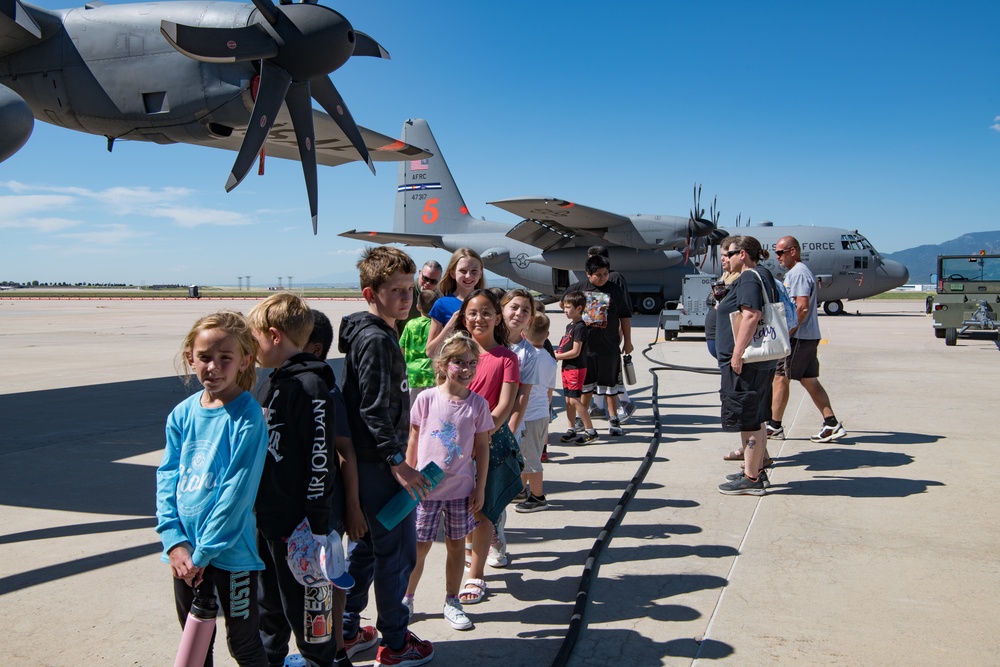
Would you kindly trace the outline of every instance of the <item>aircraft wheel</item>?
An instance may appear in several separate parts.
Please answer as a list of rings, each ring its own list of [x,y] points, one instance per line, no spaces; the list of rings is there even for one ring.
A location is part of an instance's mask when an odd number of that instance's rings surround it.
[[[942,339],[946,337],[946,330],[943,328],[935,328],[934,331],[935,338]]]
[[[824,302],[823,308],[826,314],[832,316],[839,315],[843,313],[843,304],[841,300],[832,301]]]
[[[650,293],[640,295],[638,302],[638,309],[641,314],[657,314],[662,310],[664,303],[663,297],[657,294]]]
[[[957,329],[953,327],[946,328],[945,338],[945,342],[946,346],[955,346],[957,342]]]

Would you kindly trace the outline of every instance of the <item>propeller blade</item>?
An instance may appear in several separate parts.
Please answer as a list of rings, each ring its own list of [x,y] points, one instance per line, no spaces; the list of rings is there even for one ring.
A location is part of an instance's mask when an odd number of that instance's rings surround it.
[[[285,102],[290,114],[295,134],[306,185],[314,236],[317,232],[318,196],[317,173],[317,161],[315,149],[315,139],[310,90],[310,85],[306,82],[296,82],[291,84],[285,95]]]
[[[391,59],[389,53],[375,40],[365,33],[359,31],[355,31],[355,35],[356,41],[353,56],[370,56],[388,60]]]
[[[235,188],[248,173],[265,141],[291,82],[291,74],[265,60],[261,62],[260,82],[258,92],[251,117],[243,141],[226,185],[227,193]]]
[[[197,61],[215,63],[230,63],[251,60],[261,60],[273,57],[278,54],[278,48],[273,38],[255,24],[250,26],[235,28],[207,28],[190,26],[162,20],[159,30],[171,46],[179,52]]]
[[[315,77],[310,82],[312,97],[317,100],[324,109],[335,121],[373,173],[375,175],[375,167],[358,128],[346,104],[328,76]]]
[[[260,13],[270,25],[274,25],[278,21],[279,11],[270,0],[253,0],[254,6],[258,9]]]

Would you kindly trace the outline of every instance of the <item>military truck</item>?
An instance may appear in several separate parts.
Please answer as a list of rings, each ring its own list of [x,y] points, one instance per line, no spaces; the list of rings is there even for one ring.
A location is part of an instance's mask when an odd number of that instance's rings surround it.
[[[933,327],[936,338],[944,338],[947,346],[955,346],[958,336],[971,331],[985,331],[998,332],[997,312],[1000,308],[1000,255],[988,255],[982,252],[977,255],[940,255],[937,260],[938,274],[937,291],[933,303]]]

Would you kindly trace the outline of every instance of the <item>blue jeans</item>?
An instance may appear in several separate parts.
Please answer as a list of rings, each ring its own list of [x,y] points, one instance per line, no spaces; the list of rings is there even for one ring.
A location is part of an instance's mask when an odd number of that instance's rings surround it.
[[[379,511],[401,488],[387,467],[378,463],[357,461],[358,471],[360,500],[369,528],[368,533],[359,541],[351,544],[348,554],[348,571],[356,582],[347,595],[343,630],[345,639],[354,637],[360,626],[360,613],[368,606],[370,588],[374,582],[377,616],[376,626],[382,637],[382,643],[393,650],[404,646],[409,620],[408,610],[402,603],[410,575],[416,563],[415,511],[388,532],[376,518]]]

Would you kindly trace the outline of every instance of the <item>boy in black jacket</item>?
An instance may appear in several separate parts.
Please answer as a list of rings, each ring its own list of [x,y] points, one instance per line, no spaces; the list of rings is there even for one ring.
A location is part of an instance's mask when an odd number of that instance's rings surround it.
[[[407,371],[395,327],[397,320],[406,318],[412,301],[415,266],[410,256],[396,248],[382,246],[366,249],[358,263],[362,293],[369,307],[367,312],[357,312],[342,319],[338,349],[345,354],[344,396],[357,458],[361,503],[370,531],[356,543],[349,557],[349,572],[356,582],[347,599],[344,626],[345,645],[350,654],[375,645],[383,635],[375,663],[381,667],[410,667],[427,663],[433,656],[433,646],[408,630],[409,614],[402,601],[416,560],[416,531],[413,511],[392,530],[386,530],[375,516],[402,487],[415,498],[423,499],[429,491],[428,480],[404,462],[409,431],[409,404]],[[360,615],[368,603],[369,589],[374,582],[378,627],[360,626]]]
[[[267,299],[251,310],[247,318],[259,347],[257,356],[261,367],[276,368],[259,386],[255,395],[263,408],[268,427],[268,451],[255,506],[258,527],[257,548],[266,568],[259,581],[260,632],[270,665],[282,665],[287,654],[290,634],[294,633],[298,649],[309,667],[350,666],[340,633],[334,631],[328,643],[304,642],[304,617],[305,587],[294,578],[287,564],[287,539],[305,517],[314,536],[327,536],[331,530],[344,531],[344,497],[335,445],[335,408],[331,390],[335,385],[334,373],[326,363],[302,351],[313,328],[314,314],[298,296],[283,292]],[[334,589],[332,614],[335,619],[343,614],[344,595]],[[356,474],[356,470],[345,470],[344,474]]]

